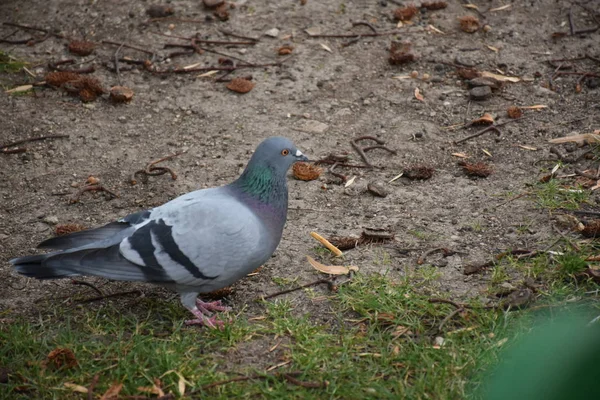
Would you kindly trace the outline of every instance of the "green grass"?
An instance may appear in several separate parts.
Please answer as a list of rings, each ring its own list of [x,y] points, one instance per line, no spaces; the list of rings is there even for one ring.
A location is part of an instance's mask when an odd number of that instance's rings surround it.
[[[540,207],[551,210],[560,209],[560,208],[570,210],[579,209],[581,203],[589,202],[590,192],[578,186],[570,187],[566,187],[561,184],[559,180],[555,179],[551,179],[545,183],[538,183],[534,186],[533,191],[537,203]]]
[[[0,73],[15,73],[20,71],[24,67],[28,65],[28,63],[16,60],[11,56],[4,52],[0,51]]]
[[[303,310],[303,304],[284,297],[263,303],[262,317],[248,319],[242,309],[223,331],[202,329],[181,325],[187,313],[177,303],[143,299],[141,305],[145,312],[126,310],[120,313],[109,305],[70,310],[51,303],[55,310],[32,321],[20,319],[0,327],[0,365],[9,371],[9,383],[3,384],[0,398],[21,399],[65,399],[85,396],[65,387],[66,382],[88,387],[96,373],[100,377],[95,391],[99,396],[115,382],[124,383],[121,395],[142,395],[138,387],[151,387],[155,378],[160,379],[163,390],[179,396],[178,384],[185,379],[186,393],[197,391],[191,398],[237,398],[302,399],[306,398],[375,399],[419,398],[447,399],[462,398],[480,386],[487,366],[496,362],[501,350],[529,327],[536,313],[527,311],[507,312],[482,308],[473,301],[473,307],[447,321],[438,333],[439,325],[454,309],[453,305],[429,302],[432,297],[444,297],[431,285],[433,277],[428,271],[426,280],[414,274],[398,280],[376,274],[368,277],[357,275],[330,297],[330,310],[324,315],[311,315]],[[299,380],[310,382],[329,382],[325,388],[305,388],[278,378],[234,382],[203,390],[203,385],[247,374],[265,373],[267,366],[289,363],[271,372],[300,371]],[[55,348],[71,348],[78,361],[78,367],[57,369],[44,365],[45,357]],[[548,298],[559,303],[576,290],[571,283],[565,283]],[[433,345],[436,335],[445,338],[442,347]],[[281,341],[276,351],[271,347]]]

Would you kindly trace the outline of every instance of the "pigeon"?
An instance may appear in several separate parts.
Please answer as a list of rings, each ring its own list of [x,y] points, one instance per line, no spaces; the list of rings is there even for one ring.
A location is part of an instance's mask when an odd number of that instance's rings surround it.
[[[201,293],[207,293],[229,286],[264,264],[272,255],[280,242],[287,215],[288,195],[286,176],[289,167],[297,161],[308,161],[307,157],[288,139],[283,137],[270,137],[260,143],[242,174],[233,182],[224,186],[199,190],[185,194],[155,208],[131,214],[101,227],[52,238],[42,242],[38,248],[55,250],[49,253],[16,258],[9,261],[19,274],[40,279],[53,279],[84,275],[101,277],[113,280],[149,282],[170,288],[179,293],[181,302],[196,318],[185,322],[189,325],[197,324],[213,328],[223,326],[223,322],[216,319],[215,312],[228,310],[219,302],[204,302],[197,297]]]

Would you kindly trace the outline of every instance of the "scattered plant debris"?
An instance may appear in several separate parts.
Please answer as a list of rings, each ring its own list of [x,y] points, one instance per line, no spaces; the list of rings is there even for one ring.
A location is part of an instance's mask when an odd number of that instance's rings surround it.
[[[59,369],[63,368],[68,369],[73,368],[78,366],[78,362],[73,351],[67,348],[56,348],[49,353],[46,359],[43,363],[44,366],[48,366],[52,368]]]
[[[401,7],[394,10],[393,14],[394,18],[398,21],[406,21],[410,20],[416,15],[418,11],[417,7],[413,4],[411,4],[404,7]]]
[[[339,237],[337,236],[329,238],[330,242],[338,248],[342,250],[348,250],[366,244],[383,243],[390,242],[395,240],[395,234],[386,230],[372,230],[366,229],[361,233],[360,237],[346,236],[348,237]]]
[[[338,248],[316,232],[310,232],[311,236],[322,244],[328,249],[337,257],[341,256],[344,254]]]
[[[147,8],[146,13],[149,17],[154,18],[164,18],[170,16],[174,14],[174,8],[169,5],[159,4],[155,4]]]
[[[321,272],[332,275],[347,275],[352,271],[357,272],[359,269],[355,266],[350,266],[326,265],[318,262],[311,257],[307,255],[306,257],[309,263],[316,269]]]
[[[522,109],[517,106],[510,106],[507,110],[507,114],[510,118],[515,119],[521,118],[523,114],[523,113]]]
[[[487,177],[494,171],[491,167],[483,162],[471,163],[464,161],[459,161],[458,163],[463,169],[463,170],[467,175],[475,177]]]
[[[294,178],[305,181],[309,181],[317,179],[323,171],[323,169],[311,163],[300,162],[296,162],[292,167]]]
[[[284,45],[278,49],[278,54],[281,55],[288,55],[292,53],[294,49],[294,47],[290,45]]]
[[[401,42],[393,41],[390,47],[389,56],[388,60],[391,65],[400,65],[415,61],[416,57],[411,51],[411,44],[406,42]]]
[[[249,92],[254,88],[255,84],[249,80],[242,78],[233,78],[226,87],[230,90],[241,94],[244,94]]]
[[[45,77],[45,82],[49,85],[56,87],[60,87],[67,82],[78,80],[82,77],[79,73],[64,71],[59,71],[57,72],[49,72]]]
[[[228,20],[230,16],[229,11],[230,5],[225,2],[222,2],[224,3],[220,5],[214,10],[213,15],[222,21],[226,21]],[[233,8],[233,5],[231,5],[231,8]]]
[[[87,56],[93,53],[96,47],[95,43],[87,41],[82,41],[74,40],[69,43],[68,48],[71,53],[82,56]]]
[[[432,11],[443,9],[444,9],[448,6],[447,2],[443,1],[434,1],[432,2],[425,2],[421,4],[421,7],[426,9]]]
[[[72,204],[78,203],[80,199],[82,194],[88,191],[102,191],[107,193],[112,198],[118,198],[119,195],[103,186],[100,182],[100,180],[90,175],[86,181],[86,185],[79,189],[79,191],[68,201]]]
[[[426,180],[430,179],[433,175],[435,169],[429,166],[420,164],[416,164],[405,168],[403,172],[403,176],[409,179],[414,180]]]
[[[115,86],[110,89],[110,98],[113,102],[118,103],[126,103],[130,102],[133,98],[134,94],[133,90],[127,87],[123,86]]]
[[[86,227],[80,224],[75,224],[69,223],[71,224],[62,224],[56,225],[55,230],[55,235],[57,236],[61,236],[69,234],[75,232],[81,231],[86,229]]]
[[[486,113],[481,117],[476,119],[471,122],[471,125],[490,125],[494,123],[494,119],[491,114],[487,113]]]
[[[521,309],[526,307],[533,300],[534,294],[532,290],[528,288],[523,288],[514,291],[508,295],[505,299],[500,305],[501,308],[506,309]]]
[[[591,221],[584,224],[584,228],[579,232],[585,237],[592,238],[600,237],[600,219],[596,219]]]
[[[148,176],[155,176],[162,175],[168,172],[171,176],[172,180],[177,180],[177,175],[171,168],[163,166],[164,167],[156,167],[156,164],[166,161],[185,153],[185,150],[150,162],[145,168],[137,171],[132,174],[130,181],[132,185],[137,185],[137,180],[136,176],[139,174],[144,174],[146,180]]]
[[[481,72],[474,68],[458,68],[456,72],[457,72],[458,76],[462,78],[462,79],[466,79],[470,80],[478,77],[481,76]]]
[[[459,18],[460,26],[461,29],[465,32],[469,33],[473,33],[480,29],[480,22],[478,18],[474,16],[469,15]]]

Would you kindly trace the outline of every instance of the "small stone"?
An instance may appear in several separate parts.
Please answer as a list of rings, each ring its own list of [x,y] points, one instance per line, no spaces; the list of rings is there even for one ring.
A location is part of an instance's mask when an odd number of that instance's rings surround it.
[[[492,88],[497,89],[501,87],[502,83],[496,79],[483,77],[477,77],[468,81],[468,83],[469,87],[488,86]]]
[[[50,225],[54,225],[58,224],[59,221],[57,217],[55,216],[47,216],[43,219],[43,223],[44,222]]]
[[[437,346],[442,347],[445,343],[445,339],[443,337],[437,336],[434,340],[434,345]]]
[[[492,91],[490,87],[488,86],[481,86],[477,87],[472,88],[469,93],[471,99],[475,101],[480,101],[485,100],[491,96],[492,95]]]
[[[372,194],[379,197],[385,198],[388,194],[387,190],[385,189],[385,185],[381,182],[369,182],[367,186],[367,190]]]
[[[473,67],[478,63],[473,60],[469,58],[467,58],[462,55],[457,55],[455,58],[455,62],[460,65],[467,67]]]
[[[203,3],[206,8],[215,8],[220,6],[224,4],[224,0],[203,0]]]
[[[271,37],[276,38],[279,36],[280,30],[276,28],[274,28],[267,30],[265,33],[265,35]]]
[[[127,121],[127,117],[123,116],[120,116],[116,119],[120,122],[123,123]]]

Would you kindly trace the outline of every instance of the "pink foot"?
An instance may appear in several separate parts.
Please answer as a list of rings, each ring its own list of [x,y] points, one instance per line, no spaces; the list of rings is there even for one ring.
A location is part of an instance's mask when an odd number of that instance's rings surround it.
[[[186,320],[185,323],[187,325],[198,325],[205,326],[212,329],[223,329],[225,324],[224,322],[216,319],[216,316],[208,317],[200,313],[197,316],[195,312],[194,314],[199,318],[191,320]]]
[[[200,299],[196,299],[196,306],[203,314],[207,315],[211,315],[211,312],[221,312],[230,311],[231,308],[222,305],[221,301],[219,300],[212,302],[204,302]]]

